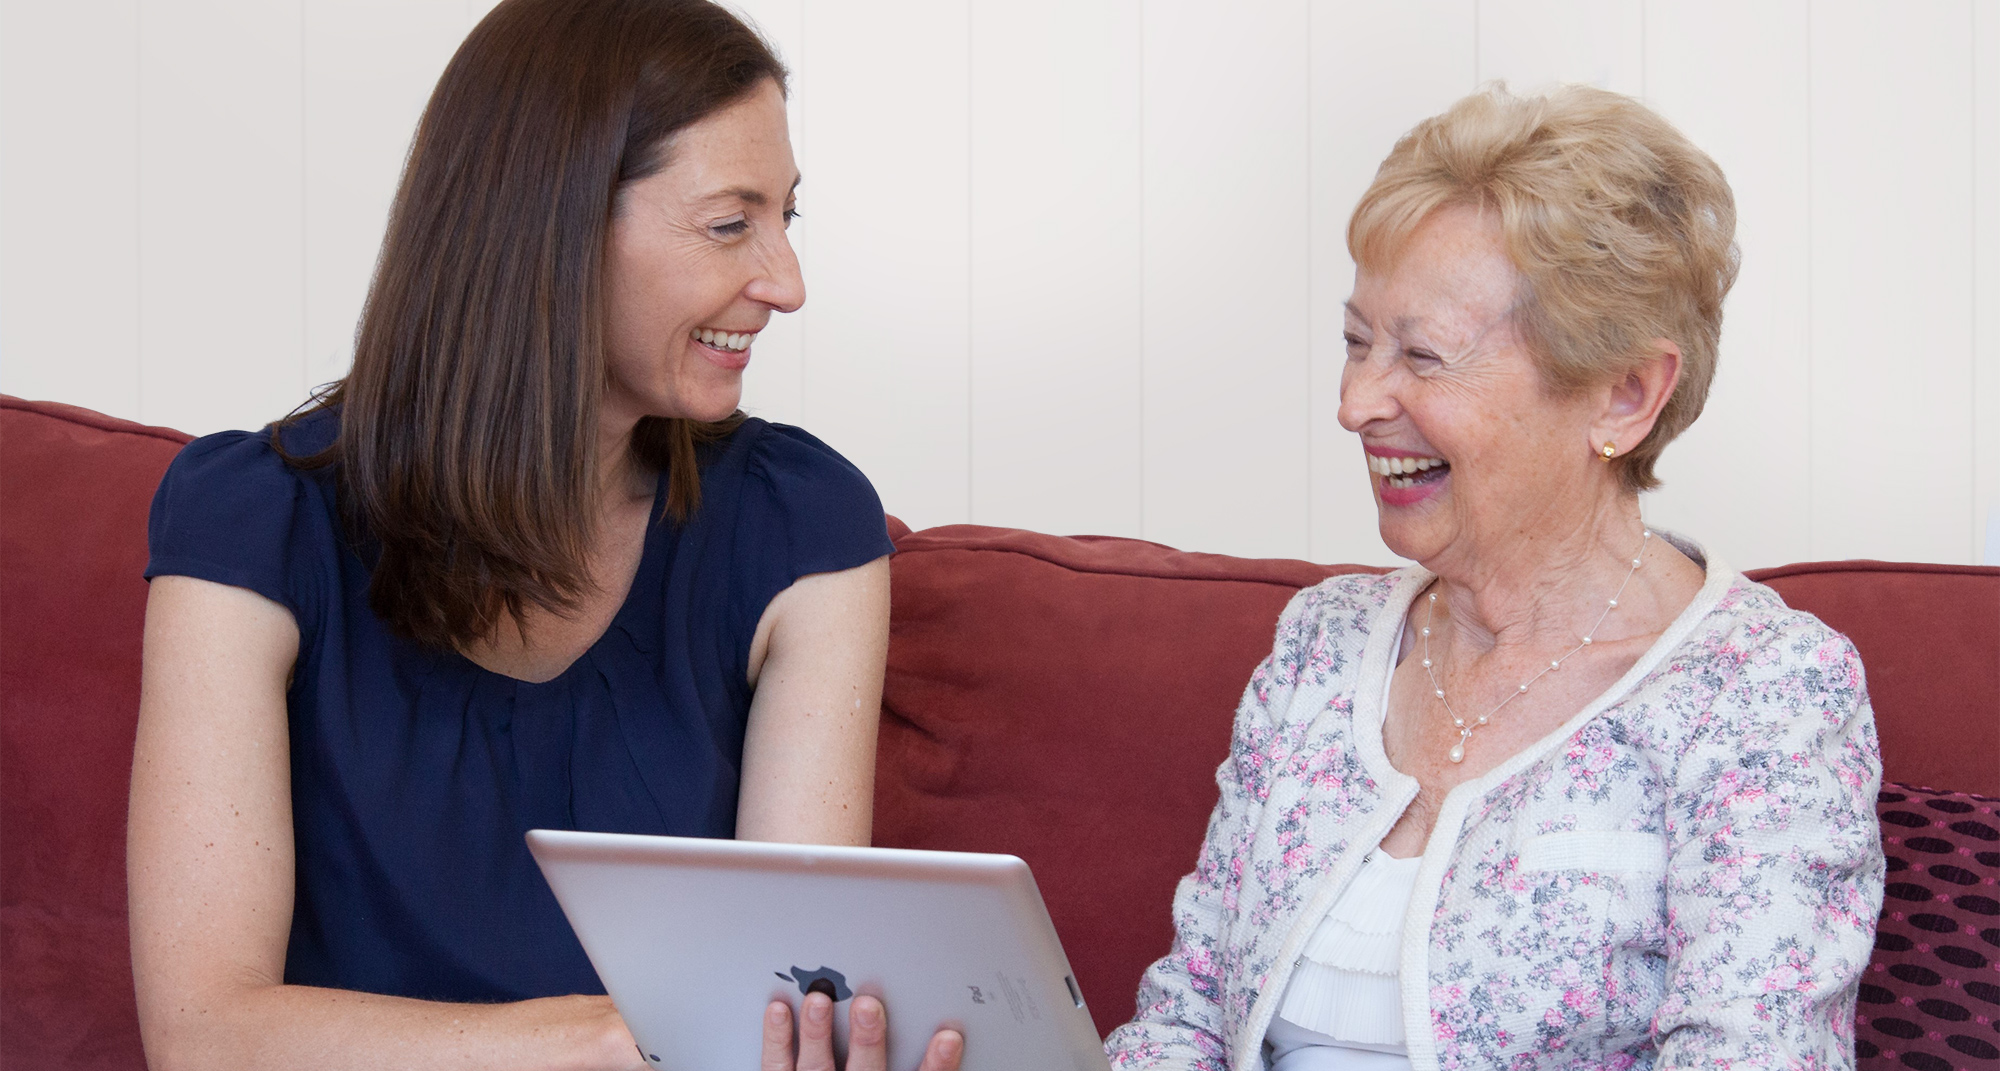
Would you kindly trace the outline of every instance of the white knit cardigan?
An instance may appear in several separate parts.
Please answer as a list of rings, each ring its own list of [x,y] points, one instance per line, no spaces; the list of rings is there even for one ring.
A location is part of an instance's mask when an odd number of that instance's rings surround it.
[[[1881,902],[1884,864],[1874,806],[1881,764],[1859,658],[1843,636],[1711,559],[1700,594],[1624,677],[1554,733],[1446,797],[1430,837],[1404,928],[1401,971],[1406,1040],[1413,1068],[1851,1068],[1854,1002]],[[1196,864],[1174,896],[1175,945],[1142,979],[1136,1018],[1105,1041],[1114,1068],[1252,1071],[1263,1066],[1262,1040],[1309,932],[1416,795],[1418,782],[1388,764],[1380,731],[1404,617],[1431,574],[1413,567],[1385,576],[1340,576],[1297,594],[1280,618],[1273,652],[1254,673],[1238,709],[1230,754],[1217,773],[1220,795]]]

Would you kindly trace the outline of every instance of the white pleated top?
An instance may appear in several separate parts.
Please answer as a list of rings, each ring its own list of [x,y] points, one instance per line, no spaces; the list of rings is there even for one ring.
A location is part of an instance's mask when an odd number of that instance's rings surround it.
[[[1309,936],[1266,1036],[1273,1071],[1408,1071],[1399,976],[1402,930],[1422,856],[1399,860],[1377,849],[1367,856],[1362,867]]]

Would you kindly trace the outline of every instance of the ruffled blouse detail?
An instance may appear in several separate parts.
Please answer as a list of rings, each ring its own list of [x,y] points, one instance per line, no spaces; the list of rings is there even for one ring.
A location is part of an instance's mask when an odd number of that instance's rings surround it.
[[[1356,877],[1340,895],[1307,940],[1278,1011],[1278,1017],[1307,1030],[1338,1040],[1373,1046],[1404,1043],[1399,972],[1403,927],[1422,856],[1399,860],[1378,849],[1370,853]]]

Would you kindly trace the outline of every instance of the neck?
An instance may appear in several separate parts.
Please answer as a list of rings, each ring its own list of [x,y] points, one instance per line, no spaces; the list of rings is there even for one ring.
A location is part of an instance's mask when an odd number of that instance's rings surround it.
[[[1637,497],[1621,494],[1558,524],[1532,524],[1533,533],[1516,536],[1496,554],[1481,554],[1476,561],[1427,563],[1438,575],[1439,618],[1448,618],[1450,640],[1466,644],[1474,654],[1502,647],[1568,648],[1593,630],[1611,598],[1630,575],[1632,579],[1616,611],[1596,630],[1595,641],[1620,638],[1648,630],[1634,626],[1649,619],[1638,596],[1645,570],[1633,575],[1632,558],[1643,555],[1649,565],[1659,557],[1658,539],[1646,540]]]
[[[610,508],[630,498],[643,496],[649,499],[653,493],[653,474],[647,472],[632,450],[632,436],[638,422],[638,417],[623,417],[606,414],[599,422],[595,484],[599,501],[603,507]]]

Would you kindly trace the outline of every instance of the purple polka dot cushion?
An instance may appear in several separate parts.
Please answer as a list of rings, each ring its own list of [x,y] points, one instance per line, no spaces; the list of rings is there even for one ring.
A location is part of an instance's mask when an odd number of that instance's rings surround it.
[[[1887,865],[1884,905],[1874,954],[1858,994],[1856,1045],[1860,1068],[1866,1071],[1983,1069],[2000,1068],[2000,799],[1925,789],[1886,783],[1878,801]]]

